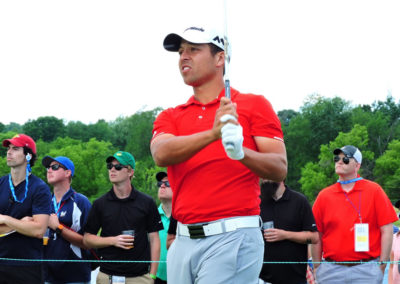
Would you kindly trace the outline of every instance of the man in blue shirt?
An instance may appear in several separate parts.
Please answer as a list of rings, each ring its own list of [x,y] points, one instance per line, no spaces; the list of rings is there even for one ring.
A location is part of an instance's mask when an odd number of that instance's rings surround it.
[[[48,243],[45,249],[45,259],[78,260],[87,259],[90,253],[83,244],[83,228],[90,210],[91,204],[87,197],[75,191],[71,186],[72,177],[74,176],[74,164],[69,158],[61,156],[54,158],[47,156],[42,159],[43,166],[47,169],[47,180],[49,184],[53,186],[52,207],[52,213],[49,220],[50,236]],[[91,267],[89,262],[60,262],[45,262],[45,279],[46,283],[90,283]]]
[[[10,168],[10,174],[0,178],[0,258],[6,258],[0,261],[0,284],[30,284],[43,283],[42,267],[43,247],[42,238],[46,230],[49,218],[51,200],[50,189],[43,181],[31,173],[31,168],[34,164],[36,160],[36,144],[32,138],[23,134],[19,134],[11,138],[3,141],[2,145],[7,148],[7,164]],[[37,261],[22,261],[6,260],[7,258],[20,259],[39,260]]]

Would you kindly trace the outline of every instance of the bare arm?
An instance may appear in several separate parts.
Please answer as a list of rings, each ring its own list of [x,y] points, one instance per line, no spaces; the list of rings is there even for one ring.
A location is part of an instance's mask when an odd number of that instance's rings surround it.
[[[318,232],[304,231],[299,232],[287,231],[279,229],[268,229],[264,230],[264,237],[267,242],[275,242],[285,240],[287,240],[302,244],[306,244],[310,243],[315,244],[318,242],[318,238],[319,238]]]
[[[263,178],[279,182],[279,181],[283,181],[286,176],[287,172],[287,163],[286,150],[285,146],[283,142],[276,139],[269,138],[263,137],[254,137],[258,150],[256,151],[246,148],[244,150],[245,155],[241,162],[249,169],[260,177]]]
[[[175,240],[176,236],[175,234],[168,234],[167,237],[167,244],[166,246],[168,250],[169,248],[173,242]]]
[[[187,160],[199,151],[211,143],[221,138],[221,129],[224,124],[220,122],[220,118],[225,114],[230,114],[237,118],[236,108],[236,104],[232,104],[228,98],[222,98],[219,109],[216,112],[213,126],[211,129],[185,136],[177,136],[170,134],[161,134],[153,139],[150,146],[151,152],[155,163],[159,166],[164,167],[180,163]]]
[[[322,234],[320,233],[317,234],[319,235],[317,243],[313,243],[311,246],[311,250],[312,258],[313,262],[317,262],[319,263],[314,263],[314,267],[316,268],[319,266],[322,259]]]
[[[393,240],[393,225],[390,223],[388,224],[380,227],[381,235],[381,250],[380,261],[388,261],[390,258],[391,249]],[[384,272],[386,265],[386,263],[381,265],[382,272],[383,270]]]
[[[83,245],[89,248],[102,248],[110,246],[113,246],[118,247],[124,249],[131,249],[133,246],[134,241],[134,237],[127,235],[122,235],[106,237],[103,237],[88,233],[85,233],[83,237]]]
[[[150,270],[150,274],[156,275],[159,263],[157,261],[161,260],[160,259],[160,242],[159,233],[157,232],[151,232],[153,233],[149,233],[150,249],[151,257],[151,261],[154,261],[151,263]]]
[[[87,248],[83,243],[83,236],[80,234],[70,229],[66,228],[64,228],[61,232],[61,236],[66,240],[72,244],[81,248],[87,249]],[[56,230],[59,225],[60,225],[59,220],[56,214],[51,214],[49,220],[48,226],[53,230]]]
[[[19,220],[7,215],[0,215],[0,224],[3,224],[12,230],[15,230],[21,234],[32,237],[38,238],[42,238],[47,228],[48,223],[49,215],[45,214],[38,214],[31,217]]]
[[[394,257],[394,253],[395,252],[391,251],[390,258],[390,265],[388,273],[388,284],[393,284],[393,265]]]
[[[171,134],[162,134],[154,138],[152,142],[150,147],[153,158],[155,162],[158,166],[163,167],[172,165],[180,163],[189,159],[200,150],[209,144],[218,139],[213,135],[211,130],[206,130],[208,131],[201,132],[186,136],[175,136]]]

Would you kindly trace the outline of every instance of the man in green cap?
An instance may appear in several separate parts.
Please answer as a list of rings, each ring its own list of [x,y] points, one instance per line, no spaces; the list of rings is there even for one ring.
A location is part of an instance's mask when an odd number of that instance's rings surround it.
[[[91,248],[98,248],[99,253],[103,260],[123,260],[138,261],[133,263],[107,262],[101,263],[96,283],[105,284],[124,281],[121,283],[146,283],[153,284],[156,276],[160,254],[160,241],[158,233],[163,227],[157,207],[153,198],[135,189],[131,183],[135,169],[135,159],[129,152],[118,151],[113,156],[109,156],[106,160],[110,180],[113,185],[109,192],[94,201],[85,227],[84,244]],[[100,236],[97,235],[101,228]],[[144,262],[151,261],[151,263]]]

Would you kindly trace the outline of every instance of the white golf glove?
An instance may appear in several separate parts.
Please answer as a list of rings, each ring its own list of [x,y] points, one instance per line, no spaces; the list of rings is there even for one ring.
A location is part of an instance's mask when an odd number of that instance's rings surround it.
[[[240,160],[244,158],[243,143],[243,128],[239,125],[238,125],[232,123],[228,123],[221,128],[222,139],[222,143],[226,152],[228,157],[234,160]],[[224,123],[228,121],[228,120],[232,120],[237,121],[235,117],[228,114],[224,114],[219,120]]]

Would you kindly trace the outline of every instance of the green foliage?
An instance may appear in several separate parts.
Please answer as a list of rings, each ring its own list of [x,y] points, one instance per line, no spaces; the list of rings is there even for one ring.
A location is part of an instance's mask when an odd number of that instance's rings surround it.
[[[69,138],[57,138],[56,140],[48,145],[46,146],[51,150],[45,151],[47,155],[54,157],[61,156],[66,156],[72,160],[75,166],[75,175],[72,180],[72,187],[92,199],[103,194],[111,188],[111,185],[108,178],[108,173],[105,160],[109,156],[113,154],[116,150],[111,144],[110,142],[99,141],[94,138],[90,139],[87,143]],[[42,154],[38,165],[33,168],[33,173],[46,181],[46,172],[44,168],[41,164]],[[39,142],[37,146],[45,146],[43,142]]]
[[[385,190],[388,195],[390,199],[399,199],[400,179],[400,140],[393,140],[389,145],[385,153],[376,160],[376,165],[374,171],[374,175],[376,176],[376,180]]]
[[[23,132],[28,135],[32,137],[35,141],[41,139],[44,141],[49,142],[54,140],[58,137],[63,137],[65,134],[65,127],[62,119],[57,118],[52,116],[48,116],[44,117],[40,117],[36,120],[30,120],[23,125]]]
[[[158,195],[157,197],[158,192],[158,188],[156,184],[157,182],[155,176],[157,172],[162,171],[166,171],[166,168],[161,168],[156,166],[151,156],[150,156],[145,159],[137,162],[134,176],[133,183],[136,189],[153,197],[154,201],[155,199],[158,205],[159,204]]]

